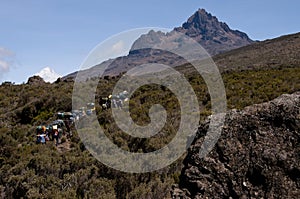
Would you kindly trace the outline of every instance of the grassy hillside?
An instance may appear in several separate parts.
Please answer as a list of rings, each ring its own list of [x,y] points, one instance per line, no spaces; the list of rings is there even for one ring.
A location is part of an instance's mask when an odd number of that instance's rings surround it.
[[[182,158],[168,167],[156,172],[141,174],[128,174],[111,169],[97,161],[85,148],[74,129],[74,136],[57,147],[50,141],[45,145],[35,144],[35,125],[46,124],[55,119],[55,114],[59,111],[71,111],[73,82],[61,82],[51,84],[44,83],[15,85],[7,84],[1,84],[0,90],[0,193],[7,198],[98,198],[160,198],[169,197],[170,186],[174,183],[178,183]],[[299,43],[295,42],[300,35],[293,35],[274,40],[270,43],[267,41],[224,54],[216,57],[216,62],[228,66],[234,66],[237,70],[225,70],[222,75],[226,89],[229,109],[235,108],[239,109],[252,104],[268,101],[284,93],[292,93],[300,90]],[[163,146],[171,140],[176,132],[180,118],[178,108],[178,102],[173,94],[166,88],[154,85],[148,85],[140,88],[130,101],[132,119],[137,123],[142,124],[149,122],[148,109],[155,103],[160,103],[167,109],[168,115],[167,123],[160,133],[148,140],[133,138],[125,134],[114,124],[110,110],[102,111],[98,103],[96,107],[99,122],[103,127],[107,136],[117,145],[125,150],[137,152],[147,152],[155,150]],[[207,89],[202,79],[190,70],[181,68],[194,89],[199,100],[203,120],[210,113],[210,101]],[[97,92],[97,97],[110,94],[118,78],[108,80],[100,79]],[[250,70],[239,70],[251,64],[260,67]],[[289,58],[290,50],[295,48],[295,52]],[[276,61],[270,59],[274,52]],[[257,59],[258,55],[266,57]],[[277,42],[281,43],[276,49]],[[293,44],[289,43],[292,37]]]
[[[300,33],[288,35],[273,39],[255,43],[247,46],[224,53],[213,57],[216,63],[222,71],[250,70],[257,69],[281,68],[290,67],[299,67],[300,63],[299,55],[300,47]]]

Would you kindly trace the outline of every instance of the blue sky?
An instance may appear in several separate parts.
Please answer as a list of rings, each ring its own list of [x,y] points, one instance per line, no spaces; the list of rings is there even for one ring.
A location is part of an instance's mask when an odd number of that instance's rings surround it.
[[[296,0],[283,1],[279,0],[258,0],[252,1],[230,0],[225,1],[215,0],[189,0],[185,1],[171,0],[138,0],[119,1],[113,0],[84,1],[76,0],[47,0],[43,1],[35,0],[1,0],[0,5],[0,81],[12,81],[18,83],[26,82],[29,77],[47,66],[51,67],[58,73],[64,75],[78,70],[80,65],[91,50],[98,44],[111,36],[133,28],[150,27],[172,28],[180,26],[199,8],[203,8],[217,17],[221,21],[226,22],[232,29],[236,29],[246,32],[253,40],[262,40],[296,32],[300,32],[300,11],[300,1]]]

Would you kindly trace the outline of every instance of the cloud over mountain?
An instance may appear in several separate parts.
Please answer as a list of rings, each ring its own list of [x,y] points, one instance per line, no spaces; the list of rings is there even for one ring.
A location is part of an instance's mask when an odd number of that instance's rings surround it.
[[[9,72],[10,69],[13,64],[13,62],[15,54],[11,51],[5,48],[1,47],[0,48],[0,79],[2,78],[5,73]]]

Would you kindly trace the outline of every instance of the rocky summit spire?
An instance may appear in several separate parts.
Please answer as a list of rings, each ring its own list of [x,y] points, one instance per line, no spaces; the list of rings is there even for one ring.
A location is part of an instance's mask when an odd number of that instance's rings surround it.
[[[181,27],[174,28],[175,31],[178,31],[183,33],[190,37],[194,38],[197,41],[212,55],[216,54],[237,48],[253,43],[253,42],[247,35],[247,34],[237,30],[231,30],[227,24],[219,21],[216,17],[207,12],[203,9],[199,9],[190,17],[188,19]]]

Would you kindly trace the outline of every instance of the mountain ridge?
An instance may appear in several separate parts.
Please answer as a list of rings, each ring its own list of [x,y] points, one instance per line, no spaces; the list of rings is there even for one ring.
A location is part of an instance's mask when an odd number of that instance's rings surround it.
[[[200,43],[209,54],[213,55],[233,49],[254,43],[247,35],[248,34],[235,30],[231,30],[227,24],[223,22],[219,22],[217,18],[204,10],[205,9],[199,9],[185,22],[183,23],[182,27],[176,27],[171,32],[165,33],[158,31],[157,32],[152,30],[147,33],[142,35],[134,42],[128,55],[120,57],[114,59],[105,72],[104,75],[115,76],[136,66],[146,63],[160,63],[174,67],[186,63],[186,61],[179,57],[168,52],[159,52],[155,50],[140,49],[139,47],[149,43],[162,42],[170,37],[174,32],[178,32],[184,34]],[[88,73],[85,69],[86,78],[96,77],[93,72]],[[77,73],[75,72],[62,78],[65,79],[71,77],[75,77]],[[102,63],[93,67],[91,71],[95,71],[95,68],[101,67]],[[170,41],[178,46],[178,42],[175,39]]]
[[[247,34],[238,30],[233,30],[224,22],[220,22],[217,17],[209,13],[204,9],[200,9],[192,15],[187,21],[188,22],[183,23],[181,27],[174,28],[174,30],[181,32],[194,39],[200,43],[208,52],[212,56],[217,54],[237,48],[254,43],[254,41],[249,38]]]
[[[211,56],[224,52],[247,45],[255,42],[250,39],[246,33],[237,30],[233,30],[224,22],[220,22],[217,17],[210,14],[204,9],[200,9],[193,14],[193,15],[189,17],[187,21],[183,23],[181,27],[175,27],[172,31],[165,34],[159,31],[151,31],[147,34],[143,35],[135,41],[132,48],[134,49],[135,46],[140,46],[136,43],[153,43],[158,41],[156,40],[163,40],[164,37],[168,37],[170,35],[174,32],[178,32],[184,34],[198,42]]]
[[[214,56],[212,58],[218,67],[220,72],[248,70],[270,68],[281,68],[286,66],[291,67],[298,67],[300,64],[299,56],[298,55],[300,51],[300,32],[287,35],[283,35],[279,37],[258,42],[245,46],[222,53]],[[76,78],[77,72],[74,72],[66,76],[62,77],[63,80]],[[182,63],[184,65],[176,66],[179,70],[187,71],[189,67],[186,67],[186,64]],[[123,57],[120,57],[115,60],[110,60],[111,62],[114,61],[124,62]],[[86,78],[91,74],[89,70],[80,71],[83,73],[86,73]],[[97,66],[91,68],[97,72]],[[136,52],[132,51],[129,53],[133,54]],[[116,73],[115,76],[120,74]]]

